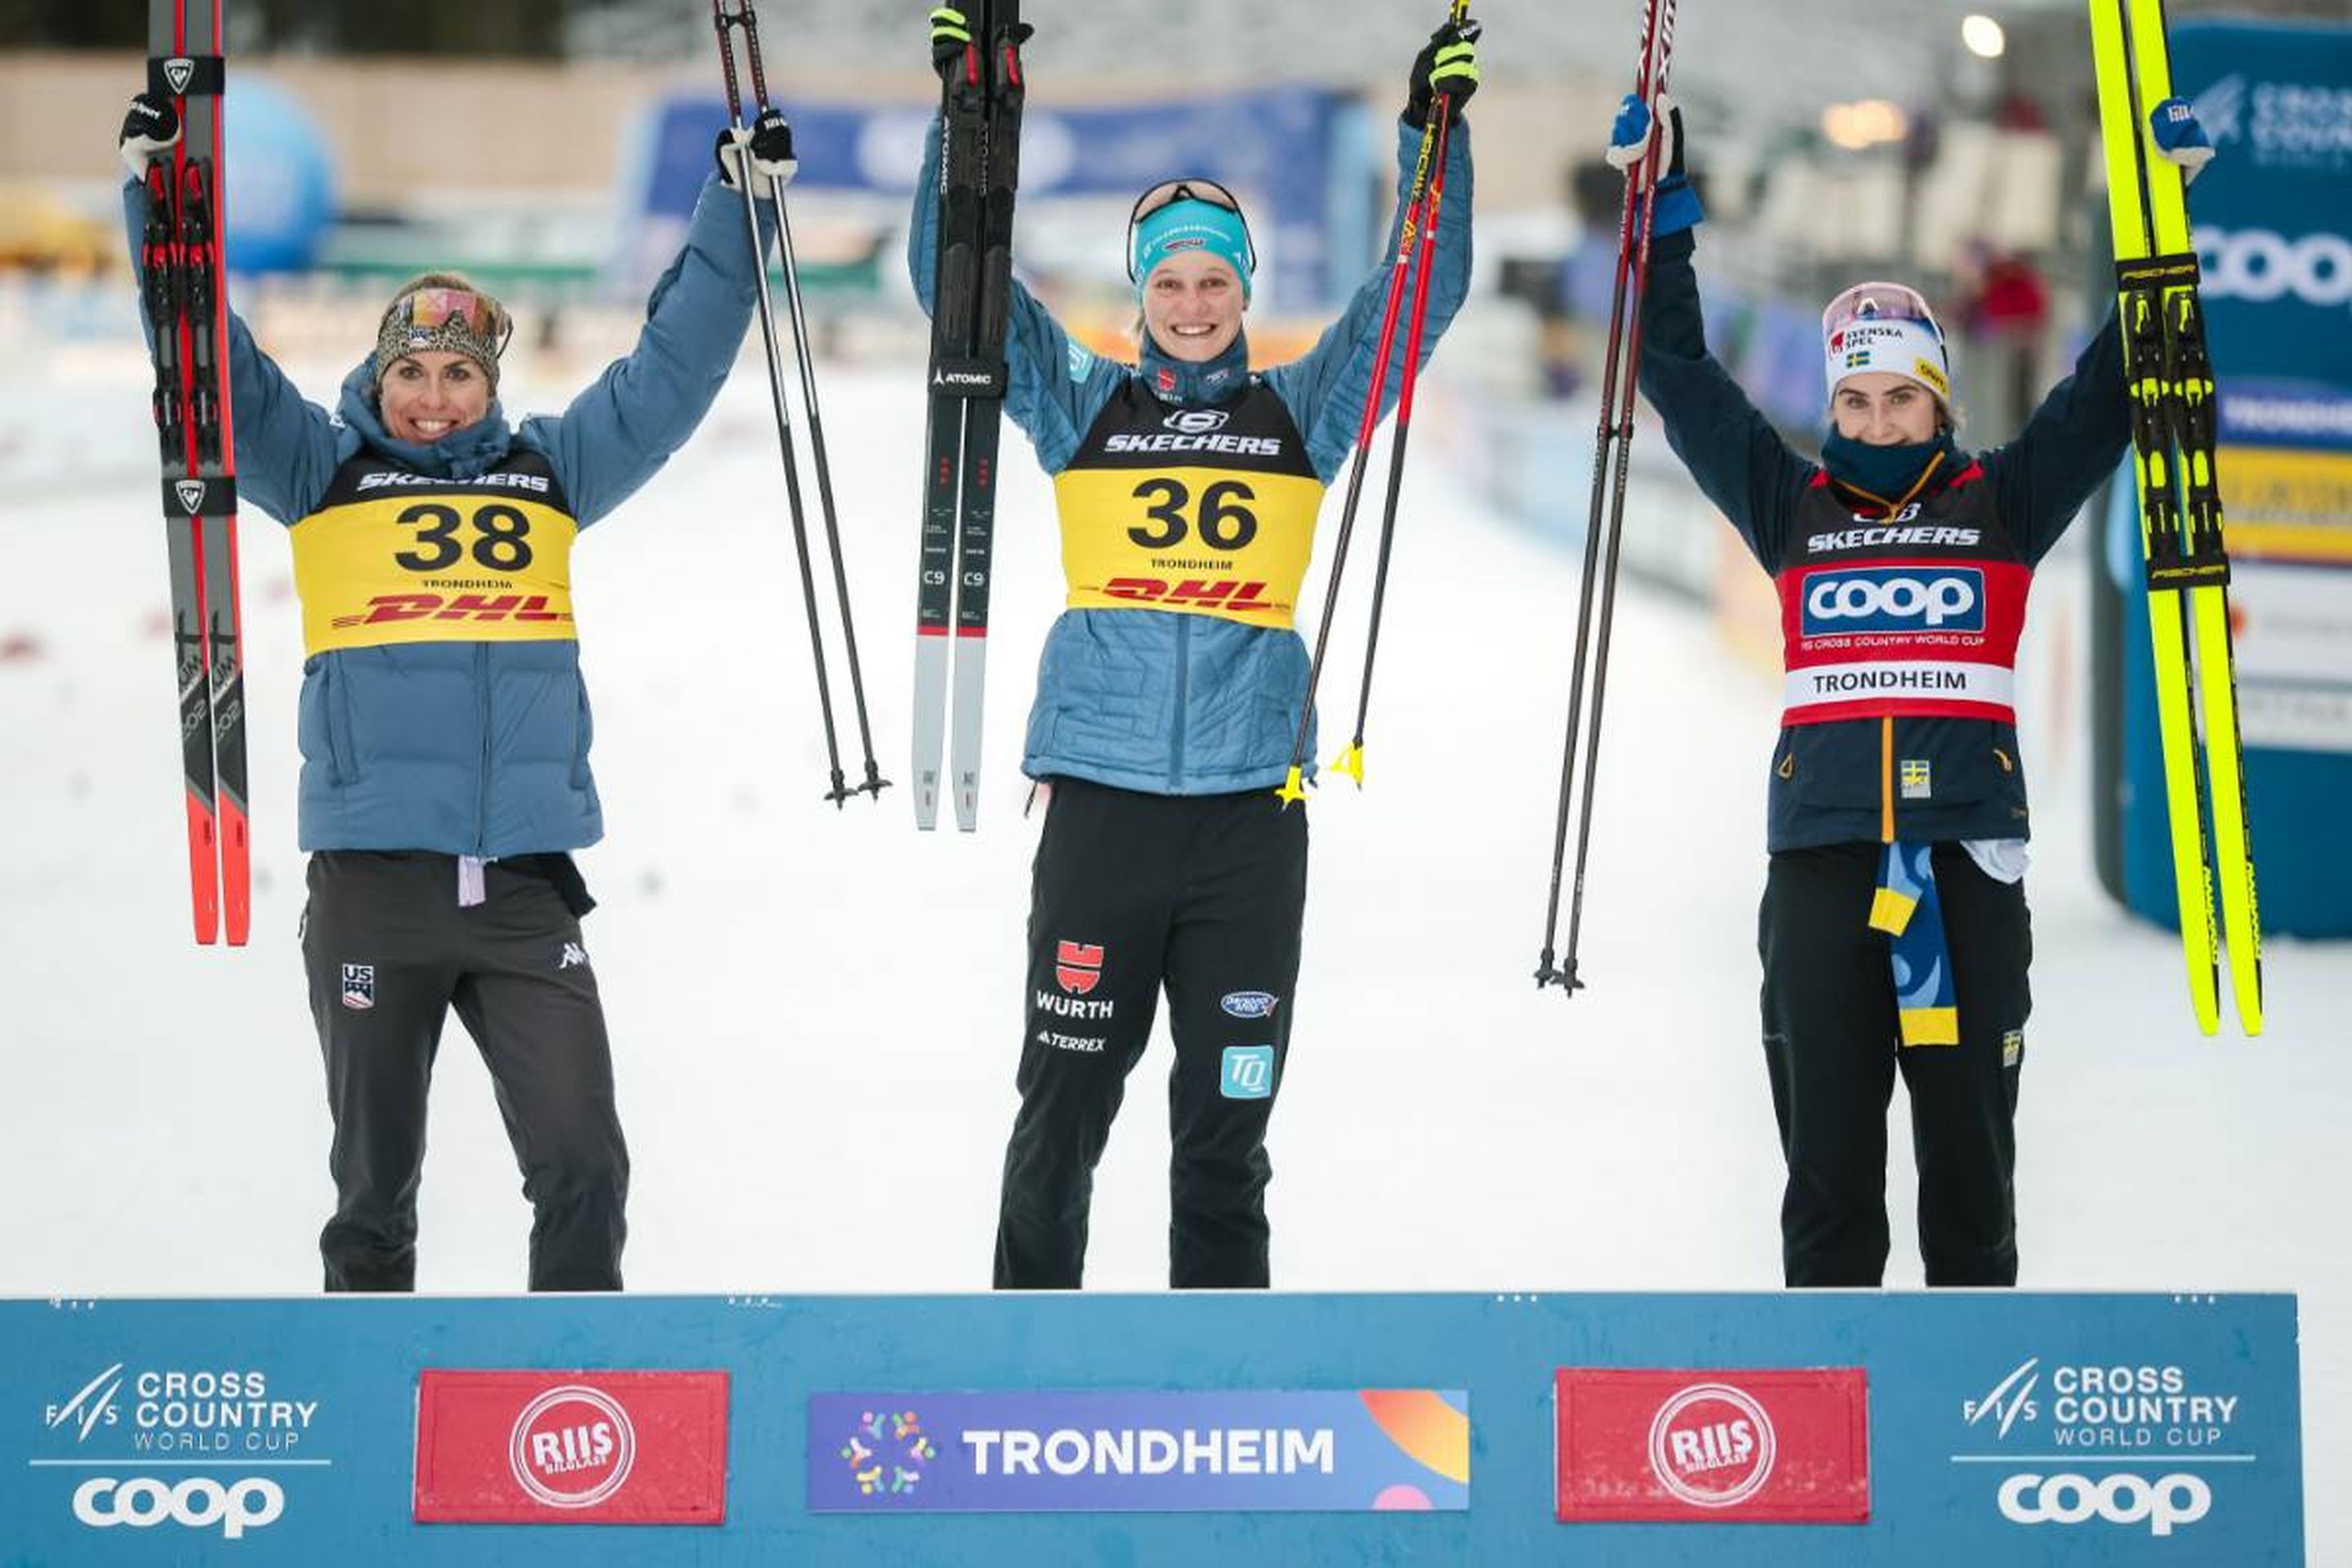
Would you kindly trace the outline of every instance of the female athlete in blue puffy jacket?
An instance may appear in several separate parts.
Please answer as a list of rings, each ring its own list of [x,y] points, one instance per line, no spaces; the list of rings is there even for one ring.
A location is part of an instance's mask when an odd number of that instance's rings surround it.
[[[1046,310],[1016,284],[1007,337],[1008,408],[1056,483],[1068,606],[1047,637],[1023,770],[1052,789],[1034,869],[1020,1110],[1007,1152],[995,1264],[999,1287],[1076,1287],[1081,1279],[1092,1173],[1165,986],[1174,1039],[1171,1281],[1178,1286],[1263,1286],[1268,1279],[1265,1129],[1287,1049],[1304,903],[1307,821],[1279,801],[1307,687],[1309,658],[1292,624],[1322,494],[1352,448],[1374,374],[1387,272],[1375,276],[1305,358],[1253,373],[1242,329],[1254,258],[1236,200],[1212,182],[1192,178],[1157,186],[1139,202],[1129,246],[1145,328],[1137,365],[1108,362],[1075,343]],[[1453,130],[1426,325],[1431,346],[1463,301],[1469,274],[1470,137]],[[1408,180],[1436,93],[1459,109],[1476,81],[1474,26],[1442,29],[1416,62],[1398,148]],[[933,300],[939,130],[933,126],[908,252],[918,297]],[[933,12],[935,61],[964,69],[971,44],[959,12]],[[1400,364],[1385,374],[1384,407],[1398,395]]]

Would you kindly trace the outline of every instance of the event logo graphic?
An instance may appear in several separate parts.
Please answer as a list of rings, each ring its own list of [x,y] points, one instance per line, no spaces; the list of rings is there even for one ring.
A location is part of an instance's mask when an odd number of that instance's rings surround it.
[[[626,1482],[636,1458],[636,1436],[628,1414],[618,1401],[586,1384],[569,1384],[546,1391],[525,1406],[514,1424],[509,1444],[509,1462],[514,1479],[527,1493],[546,1506],[563,1509],[590,1508],[614,1495]]]
[[[2189,1474],[2168,1474],[2152,1482],[2134,1473],[2112,1473],[2095,1480],[2083,1475],[2023,1473],[2008,1478],[1999,1489],[1998,1500],[2002,1515],[2016,1524],[2078,1525],[2093,1520],[2126,1527],[2145,1522],[2151,1535],[2164,1537],[2207,1516],[2213,1501],[2210,1488],[2200,1477]]]
[[[855,1431],[837,1452],[847,1466],[861,1495],[870,1497],[884,1493],[900,1497],[912,1491],[922,1479],[923,1468],[937,1459],[939,1451],[923,1431],[919,1415],[912,1410],[887,1413],[863,1412]]]
[[[814,1511],[1118,1512],[1458,1510],[1468,1507],[1469,1434],[1466,1394],[1457,1390],[1356,1391],[915,1392],[819,1394],[808,1405],[808,1504]]]

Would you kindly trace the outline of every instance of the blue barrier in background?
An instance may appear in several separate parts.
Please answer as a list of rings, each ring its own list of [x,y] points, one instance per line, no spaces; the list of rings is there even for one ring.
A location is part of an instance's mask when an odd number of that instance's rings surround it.
[[[1741,1296],[1303,1295],[414,1299],[0,1301],[1,1556],[13,1563],[1590,1563],[1633,1568],[1668,1564],[2301,1563],[2303,1542],[2296,1310],[2293,1297],[1824,1292]],[[1554,1376],[1561,1368],[1669,1368],[1741,1394],[1742,1373],[1824,1367],[1866,1385],[1864,1523],[1739,1523],[1729,1507],[1681,1523],[1556,1523]],[[1202,1407],[1231,1412],[1224,1479],[1183,1500],[1080,1476],[1065,1491],[1034,1479],[1078,1463],[1077,1436],[1048,1434],[1024,1494],[966,1490],[971,1507],[1225,1508],[1261,1496],[1254,1512],[934,1512],[909,1500],[966,1484],[975,1452],[1003,1462],[1040,1444],[1005,1430],[1060,1423],[1180,1426]],[[420,1469],[436,1497],[463,1511],[509,1492],[541,1518],[583,1518],[656,1489],[698,1525],[415,1523]],[[549,1415],[475,1423],[436,1392],[465,1371],[558,1371]],[[706,1375],[686,1416],[598,1389],[598,1373],[724,1373],[723,1454],[683,1435],[713,1430]],[[1360,1403],[1382,1436],[1280,1433],[1285,1415]],[[1708,1467],[1748,1459],[1760,1434],[1726,1418],[1705,1436]],[[1343,1497],[1309,1474],[1336,1441],[1340,1470],[1379,1482]],[[1794,1430],[1780,1434],[1786,1481],[1808,1485]],[[982,1405],[997,1412],[985,1436],[956,1415]]]

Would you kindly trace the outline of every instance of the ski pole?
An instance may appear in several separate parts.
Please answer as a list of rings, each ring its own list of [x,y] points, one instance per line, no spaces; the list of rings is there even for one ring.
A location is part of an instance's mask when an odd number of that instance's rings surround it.
[[[1659,112],[1671,58],[1675,0],[1646,0],[1635,92],[1651,114],[1651,139],[1640,162],[1638,177],[1628,180],[1622,203],[1580,592],[1580,603],[1544,941],[1535,978],[1538,987],[1559,983],[1570,996],[1581,984],[1576,963],[1614,588],[1638,374],[1641,305],[1645,295],[1650,242],[1663,143],[1670,131]],[[1579,738],[1586,741],[1567,949],[1557,956],[1555,947]],[[1591,647],[1591,711],[1589,735],[1583,728],[1588,646]],[[1596,642],[1592,607],[1596,577],[1601,595]],[[1607,563],[1600,564],[1605,531]]]
[[[1383,511],[1358,710],[1349,746],[1331,765],[1334,772],[1349,775],[1362,788],[1364,735],[1391,561],[1425,323],[1429,287],[1443,204],[1450,126],[1440,121],[1433,154],[1435,167],[1429,185],[1412,300],[1407,314],[1406,350],[1401,371],[1400,395],[1393,427],[1388,488]],[[1450,95],[1441,95],[1433,101],[1431,117],[1451,116]]]
[[[778,227],[780,258],[824,533],[832,565],[843,641],[864,761],[865,780],[852,790],[877,797],[891,782],[880,776],[873,745],[843,550],[818,401],[813,355],[789,218],[782,184],[772,182],[771,198]],[[766,86],[756,16],[749,0],[741,0],[740,17],[745,37],[747,60],[758,118],[782,117],[773,107]]]
[[[763,245],[760,234],[749,128],[744,121],[730,28],[747,26],[751,0],[712,0],[713,19],[722,62],[731,131],[737,144],[739,185],[747,223],[747,243],[751,247],[760,321],[786,483],[789,512],[812,645],[813,659],[832,785],[825,797],[839,806],[850,795],[840,759],[803,502],[791,430],[786,391]]]
[[[1380,420],[1388,363],[1393,351],[1403,294],[1421,225],[1442,120],[1433,106],[1424,125],[1401,222],[1398,245],[1392,258],[1381,322],[1376,339],[1377,353],[1369,382],[1309,671],[1286,779],[1276,793],[1286,805],[1306,799],[1303,773],[1309,729],[1355,518],[1360,502],[1371,440]],[[1458,24],[1466,15],[1468,0],[1454,0],[1449,15]]]

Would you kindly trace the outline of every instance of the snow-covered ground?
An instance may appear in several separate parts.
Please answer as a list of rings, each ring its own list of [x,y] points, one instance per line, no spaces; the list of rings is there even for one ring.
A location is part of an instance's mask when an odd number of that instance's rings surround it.
[[[921,414],[919,375],[830,371],[825,403],[882,763],[900,788],[837,814],[821,800],[824,771],[764,387],[750,361],[696,444],[574,556],[610,839],[582,858],[603,905],[587,928],[609,1013],[635,1167],[629,1282],[649,1291],[950,1291],[984,1289],[1019,1037],[1027,865],[1034,833],[1016,769],[1036,647],[1059,599],[1049,491],[1030,464],[1008,461],[1002,503],[982,831],[917,836],[906,796],[909,626]],[[1780,1171],[1755,1021],[1754,903],[1762,880],[1762,784],[1778,683],[1725,652],[1703,612],[1630,587],[1621,595],[1582,959],[1590,988],[1572,1001],[1535,989],[1574,607],[1575,560],[1466,505],[1471,444],[1418,446],[1372,719],[1368,788],[1321,792],[1295,1047],[1274,1134],[1276,1278],[1286,1289],[1760,1289],[1777,1287]],[[259,517],[244,528],[257,885],[252,948],[198,951],[189,941],[160,533],[152,474],[0,490],[0,1294],[251,1294],[314,1289],[329,1132],[295,937],[302,895],[293,806],[299,636],[283,537]],[[2352,1458],[2352,1280],[2340,1208],[2352,1182],[2351,947],[2269,946],[2269,1035],[2204,1041],[2189,1021],[2174,939],[2116,910],[2090,873],[2079,570],[2058,566],[2039,585],[2033,651],[2036,973],[2020,1133],[2023,1282],[2033,1289],[2295,1289],[2304,1299],[2307,1476],[2322,1482]],[[457,1293],[520,1289],[528,1215],[479,1059],[450,1025],[423,1194],[421,1287]],[[1089,1283],[1150,1289],[1163,1279],[1166,1135],[1158,1095],[1139,1083],[1098,1182]],[[1370,557],[1364,540],[1325,690],[1329,753],[1353,704]],[[2352,1561],[2352,1501],[2323,1483],[2310,1494],[2312,1561]],[[144,389],[127,376],[91,412],[144,450]],[[1907,1160],[1897,1154],[1895,1286],[1916,1286]]]

